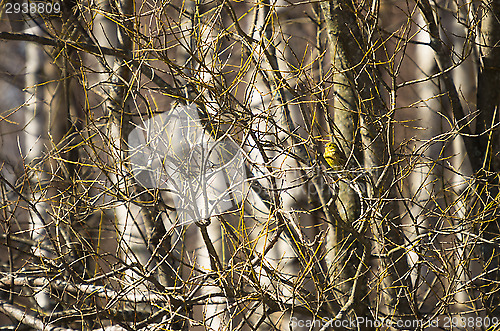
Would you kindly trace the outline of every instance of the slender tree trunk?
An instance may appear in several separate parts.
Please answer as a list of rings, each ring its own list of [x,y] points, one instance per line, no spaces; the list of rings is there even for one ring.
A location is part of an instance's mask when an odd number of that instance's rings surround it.
[[[33,171],[25,171],[30,177],[31,196],[33,204],[46,222],[42,221],[34,210],[30,210],[30,228],[32,239],[41,245],[49,243],[48,222],[49,217],[47,213],[48,204],[45,202],[47,191],[45,187],[40,184],[46,183],[48,179],[45,173],[42,160],[43,160],[44,145],[46,137],[47,123],[43,104],[45,88],[39,85],[43,82],[42,76],[46,58],[42,48],[38,44],[27,42],[25,47],[26,65],[25,85],[27,87],[25,95],[25,131],[23,151],[25,155],[25,164],[33,169]],[[34,295],[37,304],[44,310],[50,311],[53,307],[53,303],[49,295],[46,291],[40,291]],[[53,258],[52,253],[38,246],[33,248],[35,256],[42,258]],[[41,29],[36,26],[27,28],[26,33],[37,35],[41,34]]]
[[[425,129],[411,133],[416,135],[417,141],[413,147],[412,154],[416,156],[410,159],[412,170],[408,182],[408,194],[415,203],[411,203],[408,207],[405,222],[407,231],[408,245],[413,248],[408,251],[408,262],[411,268],[411,279],[416,292],[414,297],[415,303],[425,311],[432,309],[437,303],[438,295],[432,295],[428,297],[429,292],[443,293],[443,288],[430,288],[434,282],[436,275],[433,271],[432,265],[438,262],[429,243],[424,235],[437,226],[437,219],[432,215],[432,211],[439,207],[435,205],[440,201],[438,197],[442,192],[440,179],[443,174],[443,168],[437,160],[442,159],[444,144],[440,142],[435,142],[431,139],[438,135],[443,130],[442,118],[439,114],[441,106],[439,83],[438,78],[420,84],[417,91],[419,98],[423,102],[414,110],[415,117],[419,121],[414,125]],[[434,53],[429,46],[417,45],[415,49],[417,78],[424,78],[433,75],[437,70]],[[422,42],[429,42],[427,32],[419,31],[416,39]],[[417,23],[424,24],[423,19],[418,17]]]
[[[377,71],[364,64],[371,55],[358,27],[352,4],[341,3],[337,1],[321,2],[321,6],[330,43],[330,51],[336,71],[335,80],[335,105],[334,122],[340,134],[340,141],[345,152],[352,160],[356,160],[365,168],[367,179],[367,194],[371,201],[379,201],[368,207],[370,211],[362,216],[358,193],[344,183],[340,185],[337,205],[343,219],[350,225],[356,221],[370,222],[373,234],[378,238],[377,249],[381,253],[380,274],[383,278],[382,289],[384,304],[382,310],[386,313],[397,316],[410,310],[408,299],[409,289],[404,276],[408,267],[402,257],[404,253],[401,249],[396,249],[402,245],[399,214],[396,203],[392,200],[395,196],[392,171],[390,164],[386,169],[392,150],[391,139],[384,139],[392,135],[391,122],[386,123],[380,122],[381,115],[387,112],[376,84],[379,79]],[[372,251],[366,244],[354,241],[351,250],[351,258],[345,259],[347,267],[342,278],[348,280],[356,273],[354,267],[360,263],[363,250]],[[362,286],[357,298],[364,298],[365,302],[357,305],[357,313],[362,316],[367,313],[364,309],[369,303],[366,294],[366,288]],[[349,237],[337,230],[336,238],[330,239],[334,245],[339,245]],[[344,291],[348,291],[352,281],[345,281]],[[361,280],[361,284],[367,284],[366,280]],[[361,277],[367,277],[364,271]],[[362,149],[362,156],[358,151]],[[356,165],[351,162],[350,167]]]
[[[320,4],[328,35],[330,54],[335,69],[334,82],[334,91],[335,95],[333,117],[335,131],[330,133],[335,137],[332,141],[338,144],[350,161],[346,168],[350,169],[356,166],[356,161],[362,160],[356,140],[359,144],[359,117],[357,93],[353,84],[353,73],[346,70],[352,66],[347,53],[349,51],[356,53],[360,51],[358,45],[348,45],[346,40],[342,40],[343,26],[352,26],[351,17],[341,9],[340,3],[336,1],[325,1]],[[349,290],[352,288],[356,267],[360,263],[361,249],[358,242],[338,224],[329,224],[329,229],[327,245],[327,261],[331,276],[337,279],[337,283],[345,297],[339,301],[347,302]],[[360,218],[360,202],[357,193],[344,181],[339,181],[338,186],[338,196],[336,200],[336,206],[344,223],[351,224]],[[364,308],[358,304],[356,310],[359,316],[365,316]],[[365,297],[365,293],[359,293],[357,299]]]
[[[476,126],[476,133],[481,135],[477,139],[483,153],[483,165],[487,181],[496,184],[487,190],[481,190],[483,202],[481,206],[488,206],[492,198],[497,197],[499,192],[498,187],[499,178],[490,176],[500,171],[500,136],[498,128],[491,131],[500,121],[499,117],[500,105],[500,92],[498,88],[500,84],[500,77],[498,73],[500,69],[500,50],[498,46],[500,42],[500,1],[495,0],[483,2],[484,17],[479,38],[480,42],[480,60],[478,82],[477,107],[479,111]],[[500,278],[500,253],[496,244],[485,243],[483,247],[483,263],[487,263],[483,268],[489,284],[486,288],[487,295],[485,305],[490,316],[500,316],[500,289],[498,285]],[[500,227],[498,219],[498,211],[494,210],[484,228],[484,238],[490,242],[496,240],[500,233]],[[478,190],[482,189],[483,185],[479,185]],[[487,210],[488,214],[492,212]]]
[[[151,268],[150,261],[151,253],[156,247],[148,247],[148,243],[157,245],[162,235],[153,231],[163,229],[162,222],[156,218],[153,210],[142,209],[132,202],[131,196],[137,196],[139,201],[143,198],[137,190],[136,184],[130,176],[128,161],[128,137],[133,127],[131,114],[134,110],[129,99],[132,92],[134,80],[132,76],[130,63],[126,59],[115,57],[105,57],[101,59],[104,72],[100,77],[104,83],[104,92],[107,97],[104,103],[105,111],[108,115],[107,132],[110,160],[113,166],[113,172],[109,174],[116,195],[117,205],[114,210],[118,232],[118,245],[120,254],[124,261],[129,264],[138,263],[147,270]],[[134,2],[130,0],[124,0],[115,2],[121,21],[117,22],[112,22],[99,13],[94,23],[94,29],[99,41],[111,47],[124,50],[132,57],[133,43],[129,35],[134,30]],[[150,282],[140,278],[134,271],[126,270],[124,280],[126,286],[132,286],[134,292],[140,294],[149,293]],[[148,311],[152,309],[150,304],[140,304],[132,303],[124,309],[143,311]],[[103,0],[99,5],[99,9],[105,12],[111,12],[108,2]],[[154,200],[150,198],[144,199],[150,202]]]
[[[467,198],[467,193],[470,188],[470,179],[473,173],[463,140],[459,135],[452,139],[451,146],[446,146],[445,155],[451,158],[452,171],[447,170],[445,166],[443,175],[444,181],[445,192],[451,192],[444,196],[445,205],[454,205],[452,214],[455,215],[456,238],[452,247],[456,251],[454,264],[451,266],[453,270],[448,287],[455,292],[456,304],[452,309],[466,318],[477,318],[485,315],[480,312],[484,310],[480,297],[480,293],[476,287],[471,284],[481,273],[481,264],[470,256],[480,256],[480,249],[472,243],[470,233],[475,233],[474,226],[467,220],[469,205]],[[446,33],[448,43],[454,51],[454,62],[458,64],[457,68],[452,71],[453,80],[457,83],[463,107],[467,109],[470,105],[476,103],[477,81],[470,78],[478,76],[477,65],[474,60],[478,54],[478,47],[481,43],[477,35],[473,38],[470,34],[475,29],[477,3],[471,2],[449,4],[451,11],[441,11],[441,24]],[[452,111],[445,102],[446,112],[451,115]],[[452,128],[445,127],[444,130],[452,130]],[[469,118],[474,116],[468,113]]]

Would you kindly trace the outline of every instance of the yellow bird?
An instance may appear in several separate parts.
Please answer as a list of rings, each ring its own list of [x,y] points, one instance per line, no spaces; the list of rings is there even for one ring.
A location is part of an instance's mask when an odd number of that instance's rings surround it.
[[[328,142],[325,147],[324,157],[325,159],[332,169],[337,170],[339,170],[343,168],[347,162],[347,159],[342,151],[336,143],[332,142]]]

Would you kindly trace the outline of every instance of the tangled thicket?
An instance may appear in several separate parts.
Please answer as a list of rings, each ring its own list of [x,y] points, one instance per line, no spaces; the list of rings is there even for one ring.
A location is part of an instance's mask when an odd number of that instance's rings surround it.
[[[1,2],[0,94],[0,220],[2,249],[0,273],[0,329],[79,330],[185,330],[198,327],[209,330],[270,329],[350,329],[353,321],[361,329],[394,328],[411,325],[418,329],[439,325],[447,329],[495,329],[500,313],[498,237],[500,146],[498,131],[500,1],[323,1],[118,1],[59,1],[42,3],[29,13],[7,1]],[[330,168],[323,156],[328,142],[337,144],[345,156],[342,166]]]

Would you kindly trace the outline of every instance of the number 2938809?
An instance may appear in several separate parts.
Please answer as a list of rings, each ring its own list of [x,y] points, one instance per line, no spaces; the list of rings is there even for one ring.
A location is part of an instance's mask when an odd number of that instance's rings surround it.
[[[57,14],[61,12],[61,5],[59,1],[29,1],[25,2],[7,2],[5,5],[5,14],[37,14],[41,15],[46,14]]]

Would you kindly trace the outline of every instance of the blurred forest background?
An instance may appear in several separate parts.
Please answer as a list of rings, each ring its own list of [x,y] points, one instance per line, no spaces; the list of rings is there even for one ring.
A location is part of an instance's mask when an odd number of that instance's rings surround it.
[[[500,1],[279,0],[243,1],[215,0],[49,0],[28,3],[0,0],[0,330],[402,330],[497,330],[500,321],[499,186]],[[224,196],[197,198],[209,177],[207,168],[238,181],[223,187]],[[202,153],[197,139],[219,144],[238,165],[223,166]],[[322,155],[328,141],[339,145],[347,160],[330,168]],[[177,113],[189,114],[174,137],[159,120]],[[190,196],[217,208],[208,214],[179,207]],[[144,174],[158,176],[149,182],[137,179]],[[355,319],[373,322],[338,326]]]

